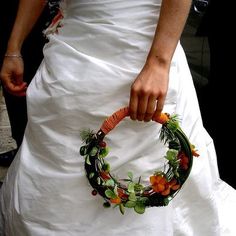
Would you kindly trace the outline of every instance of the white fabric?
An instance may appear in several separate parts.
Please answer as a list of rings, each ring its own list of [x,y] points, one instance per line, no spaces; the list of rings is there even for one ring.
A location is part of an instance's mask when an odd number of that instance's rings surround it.
[[[128,104],[130,87],[143,65],[150,47],[160,9],[160,0],[67,0],[64,5],[63,11],[64,15],[63,26],[54,34],[49,35],[50,42],[44,48],[45,57],[27,91],[29,120],[22,146],[10,168],[0,193],[1,206],[0,227],[0,234],[10,236],[88,236],[92,235],[115,236],[146,236],[236,236],[236,228],[234,224],[236,208],[236,195],[235,190],[219,179],[213,142],[206,132],[202,125],[197,99],[188,65],[182,47],[178,45],[171,65],[169,89],[164,111],[179,114],[181,119],[181,125],[191,142],[195,144],[201,156],[194,159],[193,168],[189,178],[179,193],[167,207],[148,208],[144,215],[139,215],[128,209],[123,217],[117,208],[104,209],[102,197],[91,195],[91,188],[85,176],[83,165],[83,158],[78,154],[81,145],[80,130],[87,128],[96,131],[106,117],[118,109]],[[158,139],[159,125],[153,122],[146,123],[134,122],[127,118],[107,136],[106,140],[111,150],[108,158],[112,168],[112,172],[124,177],[130,169],[138,176],[148,177],[163,164],[165,149]]]

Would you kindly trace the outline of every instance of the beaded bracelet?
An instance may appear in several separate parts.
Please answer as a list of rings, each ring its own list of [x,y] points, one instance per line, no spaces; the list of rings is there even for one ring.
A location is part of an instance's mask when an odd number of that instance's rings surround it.
[[[8,57],[12,57],[19,58],[23,58],[22,55],[18,54],[6,54],[3,56]]]

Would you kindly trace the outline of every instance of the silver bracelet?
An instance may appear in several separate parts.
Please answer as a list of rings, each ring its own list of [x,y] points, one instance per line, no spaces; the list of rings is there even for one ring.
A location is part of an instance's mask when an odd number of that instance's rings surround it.
[[[21,54],[5,54],[5,57],[12,57],[19,58],[23,58]]]

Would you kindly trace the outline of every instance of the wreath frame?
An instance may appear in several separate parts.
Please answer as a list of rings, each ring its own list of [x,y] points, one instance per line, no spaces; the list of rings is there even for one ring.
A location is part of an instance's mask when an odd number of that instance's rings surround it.
[[[124,107],[114,113],[104,121],[100,129],[96,133],[89,130],[85,130],[81,132],[81,137],[84,143],[80,149],[80,155],[85,158],[84,166],[85,168],[87,178],[93,189],[91,194],[95,195],[99,194],[104,200],[103,207],[109,207],[113,204],[119,207],[121,213],[124,214],[126,208],[133,208],[138,213],[142,215],[147,207],[152,207],[167,206],[171,200],[175,197],[187,179],[191,171],[193,162],[193,156],[199,156],[185,134],[179,124],[179,120],[177,115],[170,116],[168,113],[163,113],[154,120],[161,124],[160,139],[165,145],[168,144],[168,149],[164,158],[168,161],[165,166],[168,166],[167,170],[159,170],[155,172],[150,177],[150,185],[145,186],[141,181],[141,175],[138,180],[139,181],[133,180],[133,172],[128,172],[127,178],[121,179],[117,179],[114,175],[110,173],[110,165],[105,159],[109,152],[109,148],[104,140],[105,136],[123,119],[127,116],[129,116],[129,107]]]

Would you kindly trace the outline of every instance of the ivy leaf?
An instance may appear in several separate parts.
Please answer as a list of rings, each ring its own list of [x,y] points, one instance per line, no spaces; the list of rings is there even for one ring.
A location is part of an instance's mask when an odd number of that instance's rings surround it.
[[[136,203],[135,201],[128,201],[125,203],[125,207],[130,208],[131,208],[135,207]]]
[[[105,191],[106,198],[107,197],[113,199],[117,197],[117,196],[112,190],[108,189]]]
[[[137,202],[134,208],[135,212],[137,212],[139,214],[143,214],[145,211],[145,205],[141,202]]]

